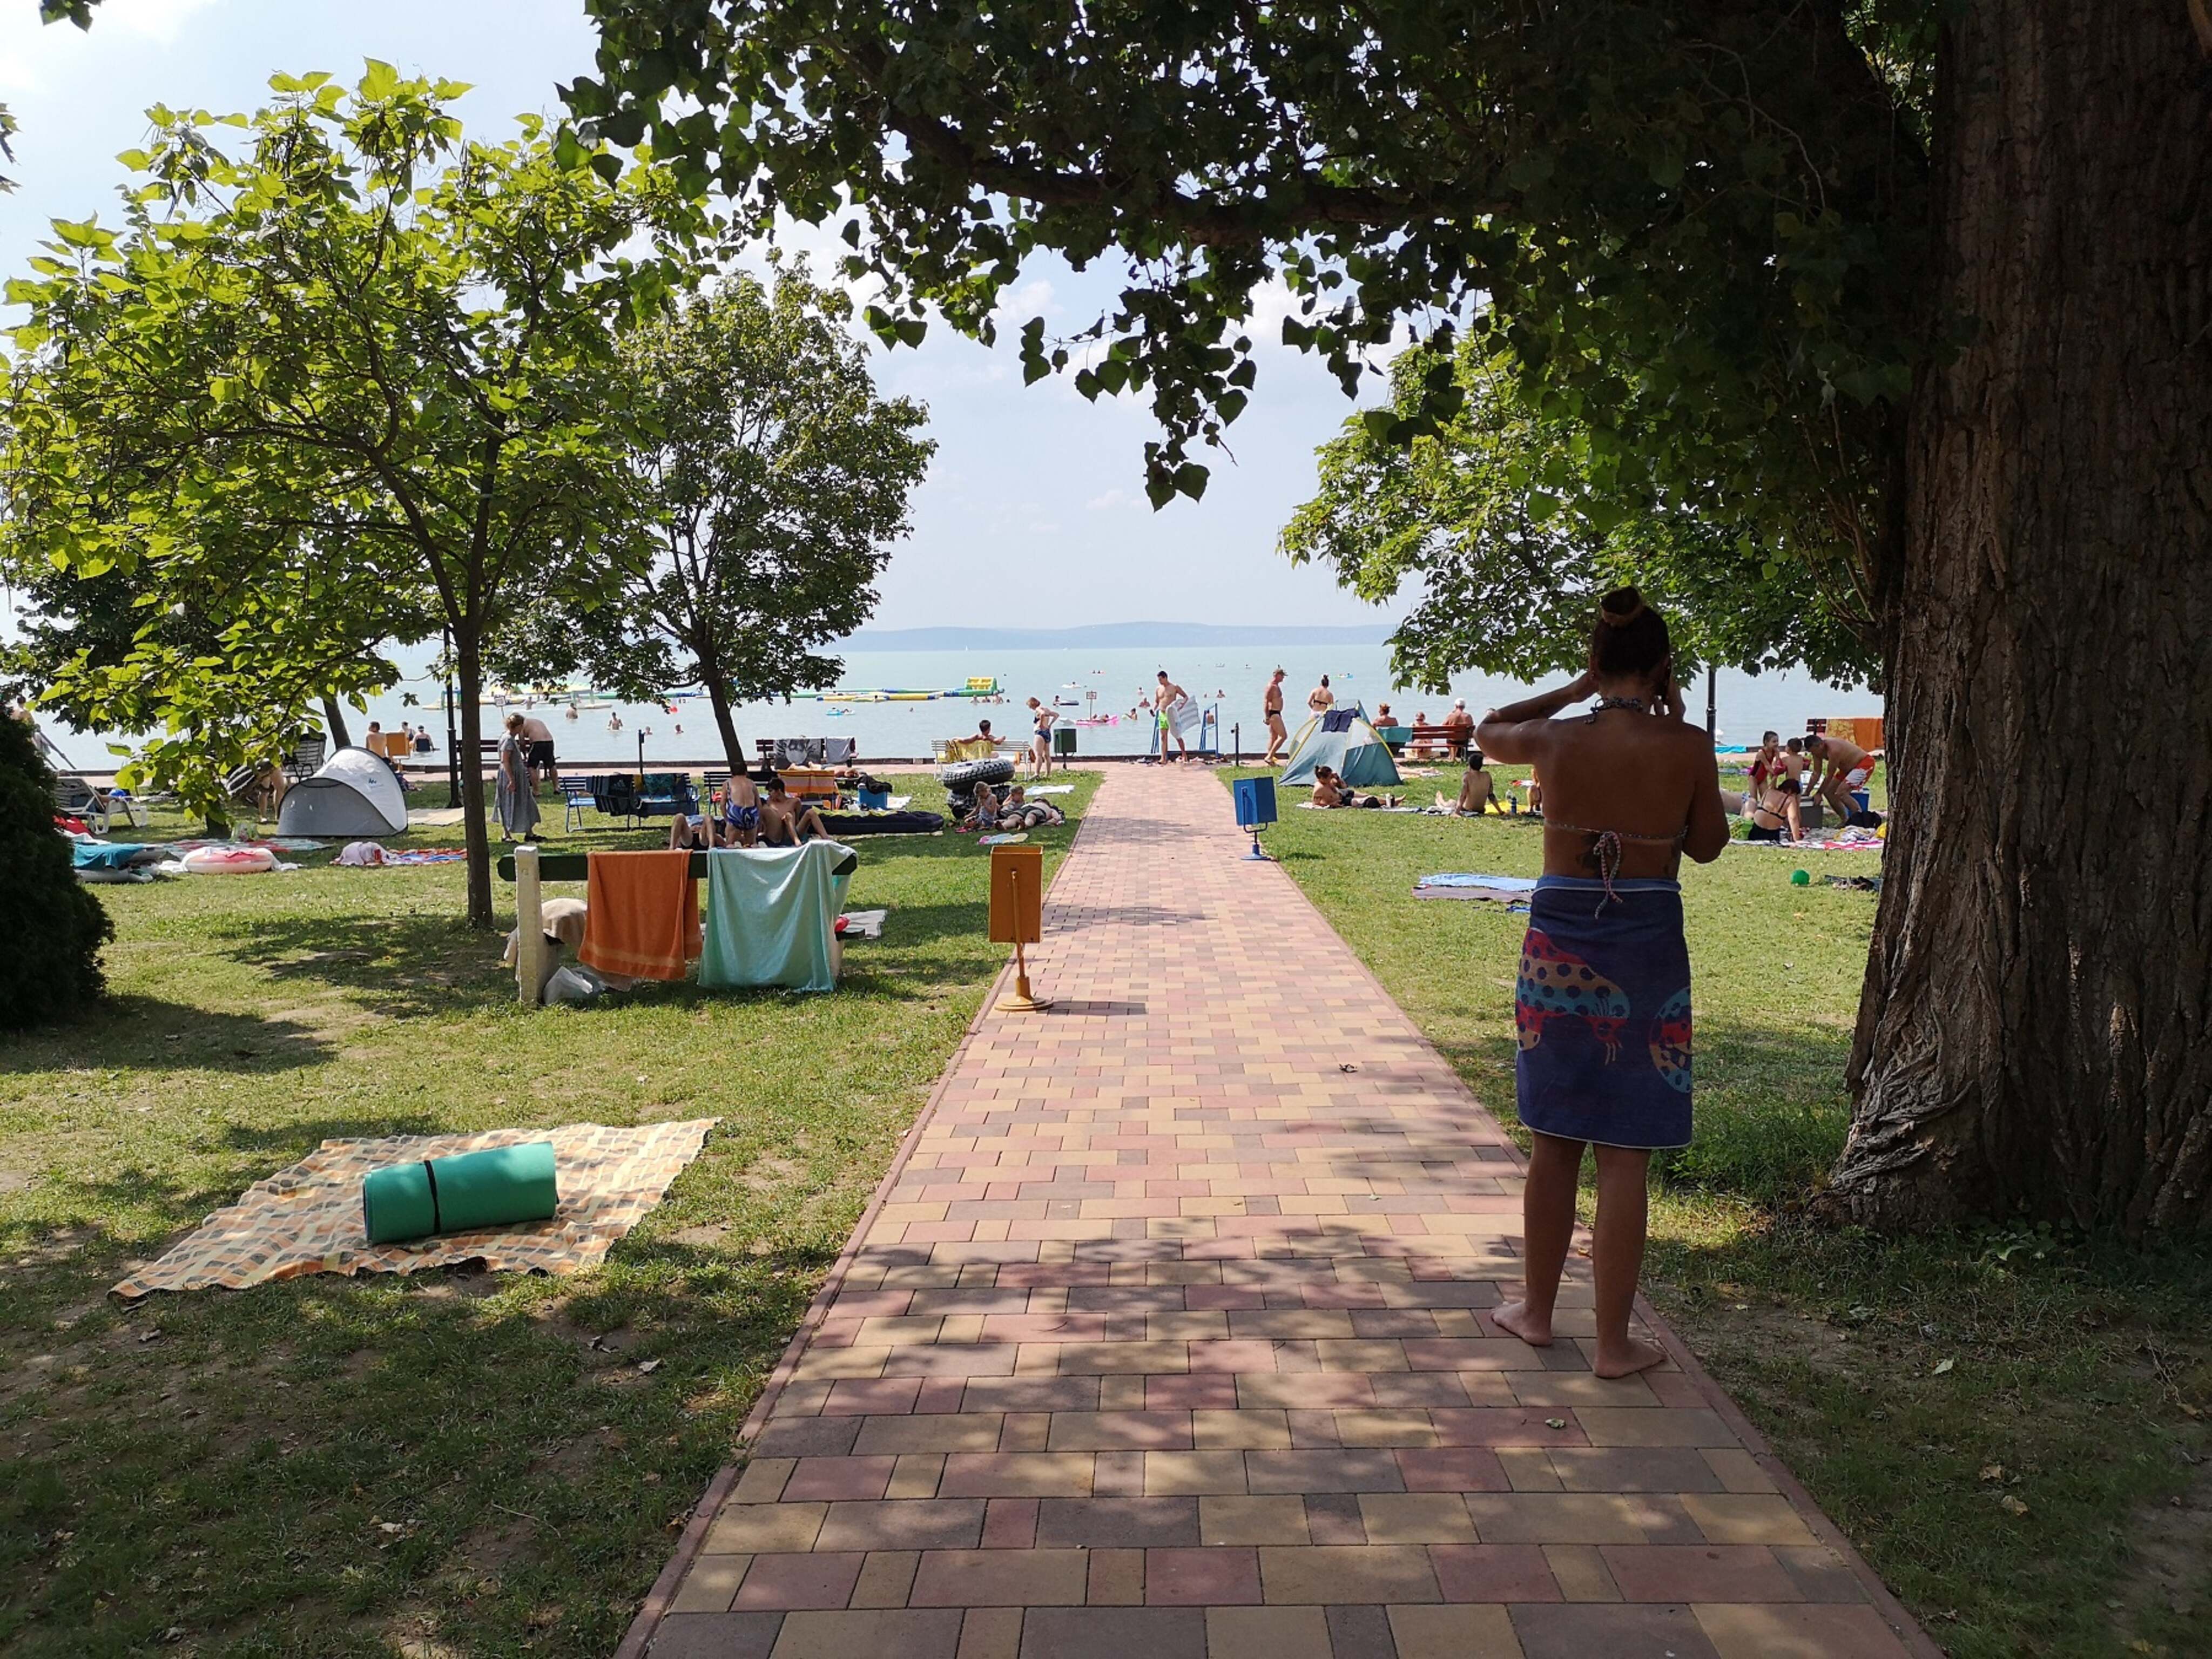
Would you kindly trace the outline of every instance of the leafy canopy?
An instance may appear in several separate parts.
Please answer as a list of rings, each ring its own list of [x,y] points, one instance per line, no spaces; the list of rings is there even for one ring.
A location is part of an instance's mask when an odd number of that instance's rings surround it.
[[[520,666],[562,676],[581,669],[595,684],[642,700],[674,687],[701,686],[713,697],[733,769],[745,763],[727,718],[731,703],[765,700],[833,683],[843,665],[820,649],[866,620],[891,544],[908,532],[910,496],[924,476],[934,444],[917,435],[927,416],[915,400],[878,395],[862,345],[848,332],[852,303],[842,293],[815,286],[804,264],[776,266],[769,283],[743,274],[627,339],[624,380],[641,416],[633,461],[649,512],[651,560],[624,569],[611,600],[580,617],[542,611],[511,646]]]
[[[718,180],[764,225],[777,213],[844,227],[850,275],[883,286],[870,320],[889,338],[918,339],[931,307],[966,332],[993,338],[1000,301],[1031,251],[1122,262],[1129,281],[1079,364],[1086,394],[1148,390],[1164,437],[1146,450],[1153,501],[1205,487],[1194,446],[1218,441],[1255,381],[1249,323],[1261,286],[1282,283],[1296,301],[1284,339],[1323,355],[1351,391],[1367,353],[1407,324],[1440,346],[1468,326],[1506,352],[1534,414],[1588,429],[1594,476],[1620,491],[1723,495],[1765,544],[1808,556],[1863,593],[1877,584],[1886,462],[1927,326],[1917,313],[1927,173],[1914,132],[1912,44],[1928,7],[1884,0],[1847,20],[1835,8],[1746,6],[1735,0],[1592,0],[1569,7],[1376,0],[1260,8],[1241,0],[1011,0],[987,8],[820,0],[586,0],[602,32],[598,74],[565,93],[588,131]],[[1083,341],[1050,341],[1033,318],[1021,336],[1031,377],[1077,364]],[[1461,394],[1447,375],[1392,430],[1402,440],[1452,414]]]
[[[1680,672],[1709,663],[1747,669],[1802,665],[1830,683],[1856,684],[1875,667],[1859,619],[1844,615],[1807,565],[1761,544],[1759,526],[1718,517],[1724,502],[1701,509],[1654,495],[1626,500],[1595,482],[1592,437],[1584,428],[1533,414],[1518,393],[1510,362],[1462,340],[1453,358],[1412,348],[1391,363],[1392,400],[1353,417],[1319,453],[1319,489],[1284,529],[1282,548],[1296,562],[1333,565],[1340,582],[1372,603],[1389,599],[1410,584],[1420,596],[1392,638],[1399,681],[1441,693],[1466,666],[1525,679],[1584,665],[1589,619],[1607,588],[1634,582],[1669,616]],[[1449,374],[1463,396],[1457,412],[1407,441],[1391,434],[1418,410],[1432,377]]]
[[[250,117],[153,110],[151,143],[120,158],[134,174],[121,230],[66,221],[6,296],[29,313],[17,330],[4,473],[16,559],[41,558],[87,580],[118,570],[157,595],[233,571],[258,572],[226,651],[305,652],[336,636],[362,639],[418,605],[450,634],[461,683],[465,738],[474,740],[483,642],[522,603],[555,595],[584,604],[641,550],[641,503],[629,465],[619,337],[695,283],[719,229],[650,158],[628,170],[530,116],[507,143],[466,142],[447,105],[465,88],[371,63],[351,90],[321,74],[273,76],[274,103]],[[465,768],[472,919],[488,923],[491,908],[479,778]],[[149,657],[179,706],[212,700],[191,677],[220,661]],[[204,777],[187,732],[149,757],[159,776]],[[338,572],[319,592],[309,571]]]

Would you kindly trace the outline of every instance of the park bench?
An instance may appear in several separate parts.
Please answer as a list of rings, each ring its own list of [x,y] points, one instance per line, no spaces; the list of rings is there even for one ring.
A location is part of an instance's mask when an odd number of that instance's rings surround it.
[[[1441,758],[1463,758],[1463,750],[1473,744],[1473,729],[1456,732],[1440,724],[1416,722],[1409,727],[1399,728],[1408,732],[1409,737],[1403,747],[1393,744],[1394,752],[1403,752],[1414,759]]]

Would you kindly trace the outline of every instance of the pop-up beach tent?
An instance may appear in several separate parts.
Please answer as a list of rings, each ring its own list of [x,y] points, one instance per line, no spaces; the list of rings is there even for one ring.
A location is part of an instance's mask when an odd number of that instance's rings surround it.
[[[1297,731],[1279,781],[1285,785],[1312,785],[1317,766],[1331,767],[1348,786],[1370,787],[1395,785],[1401,781],[1387,744],[1364,716],[1363,708],[1357,705],[1314,715]]]
[[[378,838],[405,831],[408,826],[405,801],[397,777],[386,760],[363,747],[351,746],[337,750],[314,775],[294,786],[284,796],[279,812],[277,832],[284,836]]]

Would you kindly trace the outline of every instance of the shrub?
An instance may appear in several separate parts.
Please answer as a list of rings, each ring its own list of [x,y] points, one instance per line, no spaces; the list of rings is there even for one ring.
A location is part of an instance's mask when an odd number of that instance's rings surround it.
[[[53,830],[52,775],[37,751],[30,726],[13,718],[0,718],[0,933],[9,947],[0,954],[0,1028],[21,1029],[73,1014],[98,997],[103,984],[99,953],[114,929],[104,905],[76,878],[70,843]]]

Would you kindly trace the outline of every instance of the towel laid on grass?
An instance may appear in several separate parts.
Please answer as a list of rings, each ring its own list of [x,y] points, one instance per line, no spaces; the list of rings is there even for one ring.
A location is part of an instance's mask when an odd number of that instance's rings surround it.
[[[109,1294],[132,1300],[153,1291],[235,1288],[313,1273],[405,1273],[476,1261],[489,1270],[574,1273],[593,1267],[658,1204],[676,1176],[698,1155],[714,1118],[624,1127],[580,1123],[550,1129],[507,1128],[466,1134],[325,1140],[301,1161],[252,1185],[234,1205],[216,1211],[152,1264],[136,1267]],[[362,1209],[362,1182],[374,1170],[544,1139],[553,1143],[559,1172],[558,1205],[550,1220],[380,1245],[368,1243]]]
[[[589,854],[586,928],[578,956],[584,963],[603,972],[632,979],[682,980],[689,960],[700,953],[697,885],[689,874],[690,853],[678,849],[642,852],[593,852]]]
[[[834,929],[857,858],[851,849],[834,842],[817,840],[793,848],[717,849],[708,854],[707,940],[699,976],[702,988],[775,987],[814,991],[834,990],[840,961]]]

